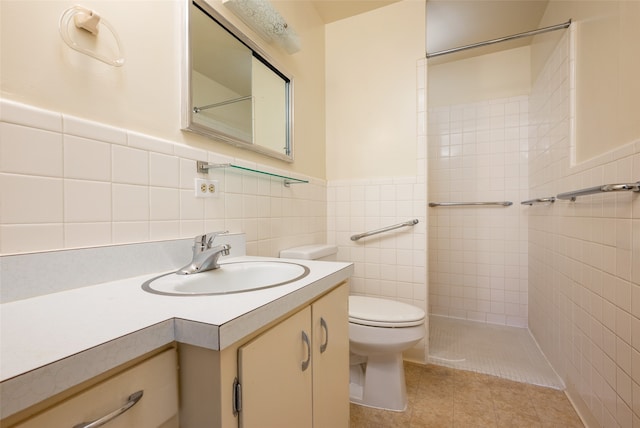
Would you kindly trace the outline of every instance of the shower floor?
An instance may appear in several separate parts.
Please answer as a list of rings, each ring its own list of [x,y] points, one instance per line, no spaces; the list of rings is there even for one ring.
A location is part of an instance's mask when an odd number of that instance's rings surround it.
[[[437,365],[492,375],[515,381],[558,389],[564,389],[564,384],[552,368],[536,344],[528,329],[495,325],[438,316],[430,316],[429,358],[428,362]]]

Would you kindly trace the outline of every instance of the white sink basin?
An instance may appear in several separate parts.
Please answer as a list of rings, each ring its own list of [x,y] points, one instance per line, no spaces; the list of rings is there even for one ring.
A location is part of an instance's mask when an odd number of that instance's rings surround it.
[[[176,296],[214,295],[244,292],[283,285],[303,278],[309,274],[309,269],[305,266],[289,262],[269,261],[244,261],[220,264],[220,268],[200,273],[189,275],[179,275],[175,273],[165,274],[146,281],[142,286],[145,291],[156,294]]]

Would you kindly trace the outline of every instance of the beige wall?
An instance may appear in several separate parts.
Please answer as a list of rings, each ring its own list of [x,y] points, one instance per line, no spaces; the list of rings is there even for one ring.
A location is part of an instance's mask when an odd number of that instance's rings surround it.
[[[272,1],[302,37],[302,51],[290,56],[279,49],[259,40],[259,44],[295,77],[295,122],[296,161],[291,165],[192,134],[180,131],[182,36],[183,8],[187,2],[180,0],[142,1],[138,0],[118,1],[94,0],[83,2],[82,6],[96,10],[117,30],[125,52],[126,62],[122,68],[111,67],[70,49],[63,42],[58,32],[58,22],[61,14],[75,3],[67,1],[0,0],[0,34],[2,58],[0,62],[1,96],[19,102],[178,142],[232,156],[322,178],[325,174],[324,131],[324,25],[309,2]],[[212,4],[240,28],[246,28],[217,1]],[[101,34],[96,43],[104,43],[108,36]]]
[[[576,161],[580,163],[640,138],[640,78],[640,51],[638,47],[640,42],[640,1],[573,1],[551,0],[540,25],[542,27],[571,19],[577,24],[576,93]],[[532,69],[534,80],[563,32],[557,32],[535,38],[532,48]]]
[[[382,297],[411,304],[427,310],[426,237],[426,76],[424,11],[425,3],[421,0],[405,0],[376,10],[329,24],[326,29],[327,69],[327,241],[339,246],[338,259],[354,263],[355,271],[350,284],[352,294]],[[356,241],[349,239],[353,234],[375,229],[417,218],[420,222],[414,226]],[[428,354],[428,336],[405,354],[405,358],[424,363]]]
[[[327,180],[342,179],[401,176],[412,176],[416,174],[416,132],[417,128],[416,111],[416,64],[425,54],[425,3],[418,0],[407,0],[360,15],[329,24],[326,29],[327,159]]]
[[[528,46],[436,65],[429,67],[428,92],[428,100],[429,108],[469,103],[498,98],[504,98],[529,94],[531,85],[530,64],[530,48]]]

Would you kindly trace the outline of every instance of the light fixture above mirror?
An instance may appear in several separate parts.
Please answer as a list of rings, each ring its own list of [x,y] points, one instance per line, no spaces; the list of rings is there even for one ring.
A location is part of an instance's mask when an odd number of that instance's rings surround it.
[[[274,41],[288,53],[292,54],[299,51],[301,47],[300,39],[297,34],[278,12],[268,0],[223,0],[222,3],[228,8],[246,24],[260,35],[265,41],[270,42]]]

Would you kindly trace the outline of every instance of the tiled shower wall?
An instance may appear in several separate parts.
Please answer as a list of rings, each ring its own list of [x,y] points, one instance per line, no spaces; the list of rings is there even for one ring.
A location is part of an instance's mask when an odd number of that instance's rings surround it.
[[[325,241],[326,232],[326,186],[323,180],[311,179],[311,184],[300,184],[284,187],[281,179],[224,169],[215,169],[206,174],[196,173],[196,160],[220,163],[232,162],[248,167],[288,175],[285,171],[245,162],[211,152],[81,119],[0,99],[0,254],[13,254],[184,238],[218,230],[246,233],[248,255],[276,256],[282,248]],[[218,180],[219,197],[210,199],[194,198],[194,181],[196,177]],[[296,178],[309,178],[294,174]]]
[[[354,262],[355,272],[351,279],[350,292],[354,294],[393,299],[427,309],[427,264],[426,185],[427,181],[426,140],[426,59],[417,62],[417,121],[418,127],[416,137],[416,176],[328,181],[327,187],[327,240],[339,247],[338,260]],[[408,221],[418,218],[419,224],[402,228],[353,241],[349,238],[353,235]],[[428,333],[427,337],[404,355],[407,359],[424,362],[428,353]],[[428,331],[428,318],[425,322]]]
[[[640,195],[632,192],[621,192],[614,194],[600,194],[578,198],[576,202],[557,201],[552,205],[539,205],[530,208],[529,249],[530,329],[546,355],[565,382],[574,402],[594,426],[640,426]],[[559,44],[534,86],[531,97],[531,122],[530,197],[542,197],[604,184],[640,181],[640,141],[632,142],[618,149],[578,165],[573,165],[571,125],[575,119],[570,100],[575,91],[569,74],[574,56],[568,32]]]
[[[429,109],[429,202],[457,202],[512,201],[513,206],[453,207],[429,207],[429,298],[430,314],[512,326],[526,326],[528,301],[527,288],[527,213],[519,203],[528,193],[528,96],[523,96]]]

